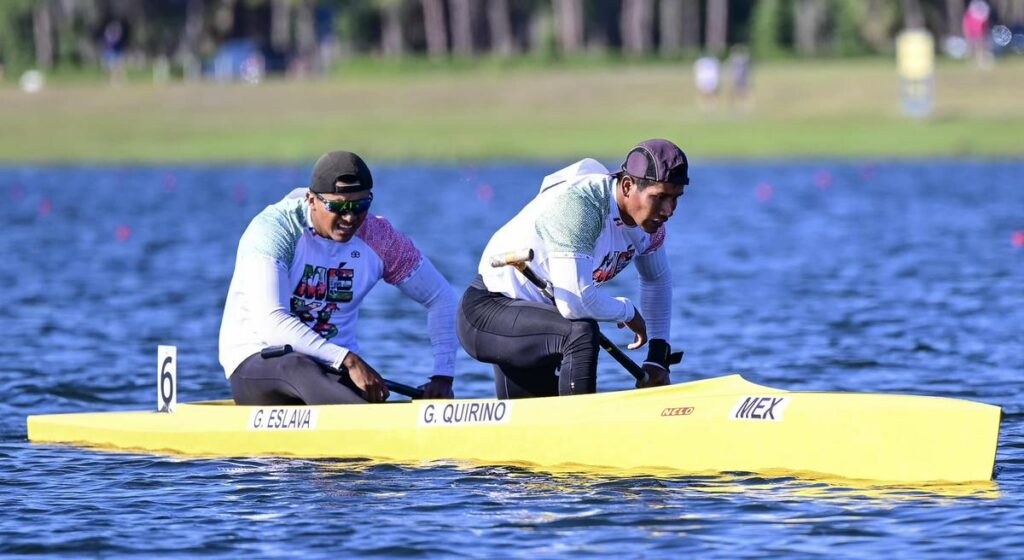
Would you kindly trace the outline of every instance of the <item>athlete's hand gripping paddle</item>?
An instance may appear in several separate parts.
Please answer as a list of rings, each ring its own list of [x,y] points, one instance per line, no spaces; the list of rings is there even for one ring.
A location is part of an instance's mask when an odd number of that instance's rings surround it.
[[[424,391],[418,388],[385,379],[382,380],[389,391],[409,397],[413,399],[423,399]],[[261,350],[261,356],[265,359],[283,356],[293,351],[292,345],[286,344],[284,345],[268,347]]]
[[[543,294],[554,304],[555,300],[550,282],[544,281],[530,268],[528,263],[533,260],[534,254],[533,249],[525,249],[492,256],[490,261],[491,267],[498,268],[505,266],[513,266],[528,280],[540,289]],[[607,352],[636,379],[638,387],[644,385],[648,380],[648,374],[627,356],[605,336],[599,330],[598,335],[599,346]]]
[[[423,390],[396,382],[384,379],[384,383],[388,390],[414,399],[419,399],[423,398],[424,392]]]

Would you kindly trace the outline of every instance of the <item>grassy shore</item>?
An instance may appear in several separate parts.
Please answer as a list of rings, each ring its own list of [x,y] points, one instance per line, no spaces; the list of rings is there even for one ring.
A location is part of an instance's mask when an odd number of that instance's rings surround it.
[[[895,67],[891,61],[879,60],[782,62],[754,67],[753,99],[745,109],[722,97],[714,107],[698,103],[689,66],[663,64],[560,68],[522,68],[421,72],[340,72],[329,79],[310,81],[272,81],[256,86],[203,84],[158,86],[138,81],[115,87],[80,80],[58,83],[32,95],[21,92],[8,80],[0,86],[0,163],[65,162],[103,162],[308,161],[327,149],[348,148],[380,160],[566,159],[585,155],[615,159],[639,139],[658,136],[675,139],[694,157],[838,157],[1021,156],[1024,152],[1024,60],[1003,60],[988,72],[964,63],[943,63],[937,68],[935,113],[925,121],[902,116]]]

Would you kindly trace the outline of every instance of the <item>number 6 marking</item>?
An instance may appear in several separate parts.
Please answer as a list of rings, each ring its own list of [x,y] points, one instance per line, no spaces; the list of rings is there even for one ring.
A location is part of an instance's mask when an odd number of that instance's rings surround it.
[[[157,408],[159,412],[174,412],[176,401],[176,347],[172,346],[164,346],[162,345],[158,347],[158,374]]]

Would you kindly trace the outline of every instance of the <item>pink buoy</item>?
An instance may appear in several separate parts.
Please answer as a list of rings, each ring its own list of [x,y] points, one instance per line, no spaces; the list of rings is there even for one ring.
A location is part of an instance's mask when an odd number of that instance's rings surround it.
[[[129,226],[122,224],[117,227],[115,235],[117,240],[120,242],[126,242],[131,238],[132,234],[132,230]]]
[[[820,170],[815,175],[814,181],[817,188],[821,190],[826,190],[832,187],[833,183],[833,176],[831,172],[827,170]]]
[[[479,201],[485,202],[489,202],[493,199],[494,195],[494,190],[492,186],[488,183],[484,183],[479,185],[476,191],[477,197]]]
[[[1024,248],[1024,230],[1018,230],[1014,231],[1011,237],[1011,242],[1014,247],[1020,248]]]
[[[763,203],[769,201],[773,198],[774,194],[774,189],[772,185],[763,181],[762,183],[758,184],[755,190],[755,194],[758,200]]]

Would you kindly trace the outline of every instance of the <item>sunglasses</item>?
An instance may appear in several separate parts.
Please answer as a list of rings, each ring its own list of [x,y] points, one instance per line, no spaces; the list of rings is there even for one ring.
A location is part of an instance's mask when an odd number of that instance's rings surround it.
[[[313,193],[318,200],[323,204],[329,212],[336,214],[342,214],[347,212],[351,212],[355,214],[362,214],[367,212],[371,205],[373,198],[372,192],[368,197],[356,200],[329,200],[325,198],[319,193]]]

